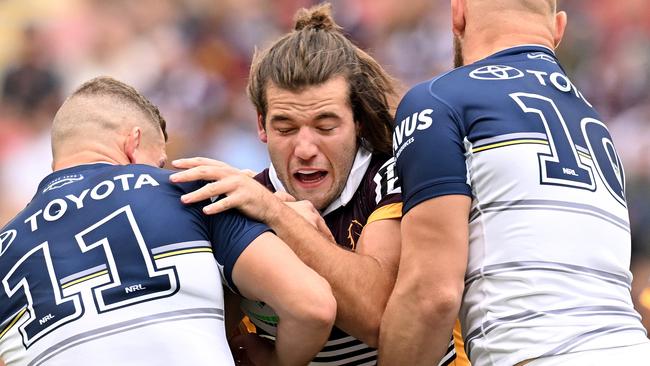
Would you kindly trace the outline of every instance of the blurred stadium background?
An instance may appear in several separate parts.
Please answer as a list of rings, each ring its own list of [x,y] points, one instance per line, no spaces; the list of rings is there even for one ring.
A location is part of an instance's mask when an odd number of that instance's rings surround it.
[[[255,47],[263,47],[291,28],[294,10],[317,2],[307,0],[0,0],[0,227],[28,203],[41,178],[50,172],[49,124],[62,99],[82,82],[97,75],[109,75],[133,85],[158,105],[169,123],[169,158],[199,155],[220,159],[242,168],[261,170],[268,164],[265,147],[258,141],[255,132],[255,114],[245,94],[248,67]],[[626,168],[628,200],[632,224],[633,246],[634,296],[650,277],[650,0],[564,0],[560,6],[569,13],[569,27],[558,54],[573,81],[607,121]],[[371,53],[406,87],[449,69],[452,60],[448,0],[332,0],[335,17],[357,43]]]

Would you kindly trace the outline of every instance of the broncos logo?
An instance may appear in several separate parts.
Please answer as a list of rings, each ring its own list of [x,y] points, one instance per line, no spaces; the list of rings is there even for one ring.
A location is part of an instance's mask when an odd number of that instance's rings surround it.
[[[348,234],[347,238],[349,239],[348,247],[353,251],[356,249],[356,245],[357,241],[360,236],[364,226],[363,224],[356,220],[352,220],[347,230]]]

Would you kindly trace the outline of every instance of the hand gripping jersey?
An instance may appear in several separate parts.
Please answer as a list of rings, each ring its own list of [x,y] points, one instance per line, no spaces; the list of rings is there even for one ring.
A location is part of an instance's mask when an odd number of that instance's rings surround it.
[[[473,197],[469,225],[469,258],[465,282],[465,291],[460,314],[466,350],[474,365],[511,365],[530,358],[648,342],[630,298],[630,230],[624,191],[625,186],[623,167],[608,131],[598,114],[564,72],[552,51],[543,47],[521,46],[502,51],[476,63],[454,70],[435,79],[418,85],[408,92],[398,108],[394,141],[397,169],[403,189],[405,212],[424,200],[454,193]]]
[[[401,191],[394,169],[394,159],[388,156],[373,154],[361,148],[358,151],[346,185],[342,193],[322,214],[337,243],[348,250],[355,250],[357,242],[364,226],[371,222],[384,219],[401,218]],[[322,351],[316,357],[310,365],[376,365],[378,352],[335,326],[329,339]],[[285,191],[272,166],[254,178],[273,191]],[[251,316],[251,320],[257,327],[258,333],[275,335],[275,324],[267,318]],[[467,365],[464,363],[453,363],[457,359],[453,340],[447,354],[440,365]]]
[[[242,251],[268,227],[249,220],[233,212],[207,217],[201,214],[201,205],[183,206],[179,196],[202,186],[198,184],[176,185],[169,183],[169,171],[142,165],[117,166],[100,163],[73,167],[55,172],[44,179],[31,203],[0,232],[0,357],[9,365],[107,365],[234,365],[225,336],[221,275],[232,288],[232,267]]]

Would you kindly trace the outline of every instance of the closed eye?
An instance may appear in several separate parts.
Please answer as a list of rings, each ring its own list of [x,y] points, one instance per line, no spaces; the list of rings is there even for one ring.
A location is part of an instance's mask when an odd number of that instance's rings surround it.
[[[296,130],[295,128],[277,128],[275,129],[279,134],[284,135],[286,135],[290,134]]]

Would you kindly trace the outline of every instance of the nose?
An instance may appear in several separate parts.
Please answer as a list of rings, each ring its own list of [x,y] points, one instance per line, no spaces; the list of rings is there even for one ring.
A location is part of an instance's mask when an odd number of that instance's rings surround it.
[[[302,127],[296,137],[297,137],[294,153],[299,159],[304,160],[309,160],[313,158],[318,154],[319,150],[317,142],[317,136],[308,128]]]

